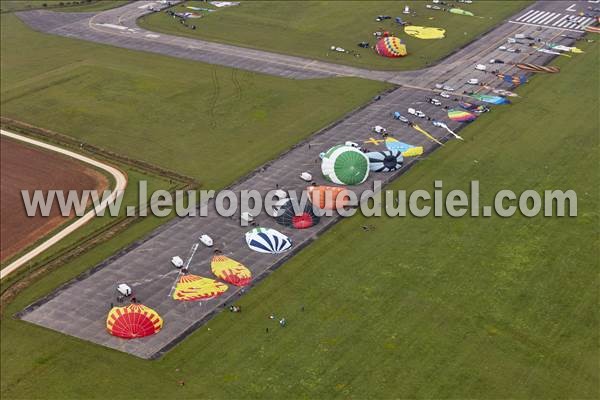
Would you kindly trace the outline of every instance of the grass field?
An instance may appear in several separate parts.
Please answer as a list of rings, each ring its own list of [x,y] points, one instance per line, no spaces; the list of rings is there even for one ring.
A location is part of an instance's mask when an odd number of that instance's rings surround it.
[[[37,33],[27,28],[13,14],[2,14],[2,80],[1,97],[2,115],[56,131],[134,158],[160,165],[198,179],[204,187],[220,188],[281,153],[297,142],[358,106],[389,86],[383,83],[350,78],[302,81],[289,80],[151,54],[131,51]]]
[[[532,2],[528,1],[482,1],[460,5],[465,9],[473,12],[477,17],[460,16],[446,12],[426,9],[424,1],[405,1],[401,2],[379,1],[250,1],[236,7],[223,8],[211,13],[202,12],[206,16],[201,19],[190,19],[187,23],[197,25],[196,31],[185,27],[176,20],[164,13],[156,13],[141,18],[138,22],[142,27],[157,31],[256,48],[367,68],[397,70],[407,70],[421,68],[447,55]],[[409,56],[399,59],[391,59],[378,56],[370,49],[360,49],[357,44],[365,40],[372,45],[376,42],[372,32],[386,30],[396,35],[406,42]],[[446,38],[441,40],[422,40],[406,35],[401,27],[393,21],[397,15],[415,25],[440,27],[446,29]],[[206,2],[191,1],[173,8],[176,12],[191,12],[186,6],[212,8]],[[359,52],[360,57],[329,51],[332,45]],[[405,5],[409,5],[417,16],[401,14]],[[383,22],[374,21],[379,14],[393,17]]]
[[[87,12],[100,11],[120,6],[129,2],[125,0],[46,0],[2,0],[0,3],[0,13],[36,9],[50,9],[54,11],[77,12]]]
[[[498,108],[464,130],[465,143],[451,142],[393,184],[391,189],[432,189],[434,180],[443,179],[445,189],[467,188],[471,179],[481,181],[482,204],[488,204],[495,191],[508,188],[517,192],[527,189],[574,189],[578,194],[578,218],[442,218],[368,219],[356,216],[337,225],[241,299],[243,314],[222,313],[160,360],[144,361],[13,319],[8,316],[44,294],[86,264],[112,253],[105,247],[37,282],[11,304],[1,323],[2,398],[102,398],[118,396],[136,398],[332,398],[565,398],[594,399],[599,397],[598,239],[599,213],[598,113],[598,74],[599,47],[597,43],[581,45],[588,53],[555,61],[562,73],[537,77],[518,91],[524,98],[515,105]],[[280,329],[267,318],[273,312],[289,319],[288,327]],[[361,228],[366,222],[374,227],[366,233]]]

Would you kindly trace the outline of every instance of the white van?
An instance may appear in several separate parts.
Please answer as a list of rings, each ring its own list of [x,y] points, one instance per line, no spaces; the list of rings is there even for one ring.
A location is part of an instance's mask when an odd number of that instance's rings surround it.
[[[183,259],[180,259],[182,258],[178,256],[174,256],[173,258],[172,256],[171,262],[176,268],[180,268],[183,267],[184,263]]]
[[[300,178],[305,181],[310,182],[312,181],[312,175],[308,172],[303,172],[300,174]]]
[[[479,85],[479,80],[475,78],[472,78],[468,80],[467,83],[471,85]]]
[[[204,234],[199,237],[200,242],[204,244],[204,245],[208,247],[212,247],[213,246],[213,242],[212,238],[208,235],[206,234]]]
[[[485,71],[487,70],[487,66],[483,64],[477,64],[475,68],[477,70],[481,71]]]
[[[126,297],[131,295],[132,291],[129,285],[123,283],[118,285],[117,286],[117,292]]]

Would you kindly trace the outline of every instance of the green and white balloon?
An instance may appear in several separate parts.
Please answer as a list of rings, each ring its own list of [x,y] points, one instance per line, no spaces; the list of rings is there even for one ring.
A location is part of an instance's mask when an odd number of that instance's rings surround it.
[[[369,158],[359,150],[353,147],[344,145],[339,145],[333,147],[326,152],[321,154],[322,162],[321,166],[322,172],[327,179],[334,183],[342,185],[357,185],[364,182],[367,178],[369,174]]]

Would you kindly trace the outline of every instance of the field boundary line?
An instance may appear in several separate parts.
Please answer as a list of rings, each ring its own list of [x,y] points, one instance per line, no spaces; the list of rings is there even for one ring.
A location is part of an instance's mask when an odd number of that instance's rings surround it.
[[[124,191],[127,185],[127,177],[118,169],[112,166],[77,153],[49,144],[1,129],[0,134],[4,136],[62,154],[100,169],[112,175],[115,180],[115,186],[107,200],[99,205],[97,209],[93,209],[89,211],[83,216],[34,248],[8,265],[0,271],[0,280],[17,270],[31,260],[81,227],[94,218],[96,212],[104,210],[110,202],[114,201],[120,191]]]

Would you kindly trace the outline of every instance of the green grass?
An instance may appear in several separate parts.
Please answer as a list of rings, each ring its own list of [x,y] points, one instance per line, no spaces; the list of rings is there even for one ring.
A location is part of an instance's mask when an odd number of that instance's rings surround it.
[[[357,217],[341,222],[242,298],[243,314],[221,313],[158,361],[144,361],[4,316],[1,327],[2,398],[166,398],[561,398],[594,399],[599,397],[598,239],[599,211],[598,114],[590,111],[598,109],[598,44],[583,44],[587,54],[556,60],[562,73],[536,77],[519,91],[523,98],[515,105],[498,107],[461,132],[466,142],[451,142],[390,186],[394,189],[432,189],[434,180],[443,179],[445,189],[467,188],[471,179],[480,180],[484,205],[498,189],[574,189],[578,194],[578,218],[442,218],[368,219]],[[37,282],[8,307],[7,316],[49,291],[63,279],[112,253],[101,247],[95,253]],[[289,325],[282,330],[267,318],[271,312],[287,317]],[[374,225],[368,233],[360,228],[366,223]]]
[[[273,158],[310,134],[362,104],[389,85],[383,83],[350,78],[300,81],[267,76],[146,53],[127,50],[37,33],[27,28],[13,14],[3,14],[2,19],[2,78],[1,97],[2,115],[56,131],[137,159],[144,160],[193,177],[206,187],[215,189],[225,186],[254,168]]]
[[[123,0],[65,0],[2,0],[0,3],[0,9],[1,13],[37,9],[50,9],[54,11],[77,12],[89,12],[100,11],[120,6],[130,2]]]
[[[464,4],[459,6],[474,13],[476,17],[461,16],[446,12],[426,9],[426,1],[406,1],[400,2],[370,1],[250,1],[236,7],[224,8],[211,13],[202,12],[206,16],[201,19],[190,19],[187,23],[197,25],[197,30],[191,30],[163,12],[142,17],[138,22],[142,27],[156,31],[199,38],[238,45],[373,69],[404,70],[419,69],[449,54],[457,48],[466,44],[527,5],[531,1],[477,1],[472,4]],[[404,40],[408,48],[409,56],[399,59],[391,59],[378,56],[372,49],[359,49],[357,44],[365,40],[372,45],[376,42],[372,32],[385,30],[391,32]],[[441,40],[422,40],[406,35],[401,27],[394,22],[396,15],[415,25],[439,27],[446,29],[446,38]],[[178,12],[191,12],[184,7],[188,5],[206,8],[208,3],[192,1],[172,8]],[[359,53],[361,57],[329,51],[332,44]],[[405,4],[418,14],[414,17],[402,14]],[[377,15],[387,15],[393,18],[382,22],[375,22]]]

